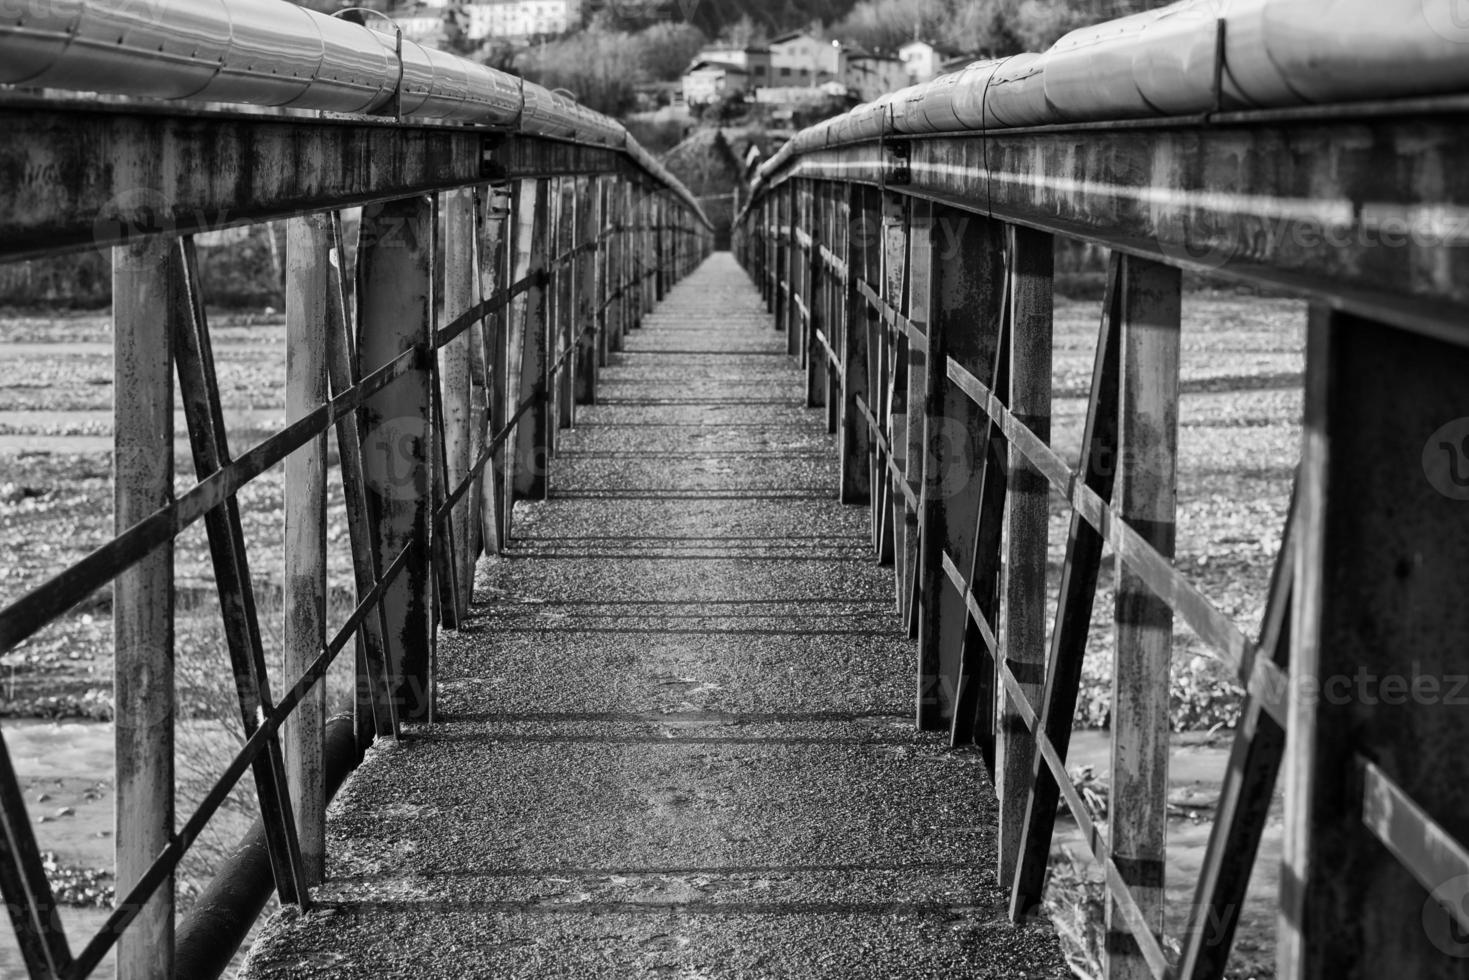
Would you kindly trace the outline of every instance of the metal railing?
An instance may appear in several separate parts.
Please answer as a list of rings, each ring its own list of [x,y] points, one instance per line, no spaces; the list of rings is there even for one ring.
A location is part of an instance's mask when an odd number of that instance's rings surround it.
[[[404,121],[404,72],[385,64],[387,118],[266,114],[154,104],[98,104],[22,92],[0,103],[7,138],[0,147],[0,258],[36,257],[91,245],[112,246],[114,262],[116,537],[0,610],[0,654],[10,650],[110,582],[116,628],[117,903],[104,926],[74,953],[44,871],[14,770],[0,740],[0,886],[31,977],[85,978],[116,945],[120,978],[175,975],[173,872],[244,773],[252,771],[273,886],[281,901],[305,907],[324,870],[324,807],[343,773],[330,771],[323,677],[345,649],[357,651],[351,766],[374,737],[397,737],[402,723],[433,720],[435,633],[468,617],[475,555],[506,547],[515,499],[543,499],[558,432],[596,398],[598,370],[649,308],[709,251],[710,231],[693,198],[612,121],[500,73],[481,101],[498,107],[479,117],[477,89],[454,90],[452,122]],[[229,445],[193,233],[278,218],[286,220],[286,427],[236,456]],[[245,742],[190,816],[174,821],[173,539],[200,519],[206,527]],[[284,681],[274,689],[266,661],[237,494],[254,479],[285,462]],[[356,608],[332,636],[325,635],[327,434],[335,431],[356,587]],[[221,969],[248,930],[248,918],[221,932],[209,916],[179,926],[179,963]],[[198,483],[173,493],[173,413],[175,372]],[[449,78],[492,72],[432,51],[424,57]],[[128,18],[150,5],[84,4],[79,37],[92,13]],[[29,39],[0,17],[0,51],[26,52]],[[167,36],[171,24],[131,25],[133,40]],[[345,236],[340,212],[362,206],[356,242]],[[343,45],[386,43],[356,26]],[[122,92],[140,81],[122,70],[114,75]],[[265,0],[233,1],[220,11],[262,6]]]
[[[1462,670],[1469,617],[1458,594],[1469,547],[1468,495],[1451,478],[1469,422],[1465,232],[1469,184],[1435,177],[1464,170],[1466,102],[1450,97],[983,132],[861,131],[865,107],[799,136],[762,170],[736,226],[735,248],[808,373],[807,404],[824,409],[841,451],[841,500],[870,504],[872,554],[894,566],[899,610],[918,642],[916,724],[982,747],[999,799],[999,874],[1017,921],[1039,909],[1059,802],[1063,799],[1105,875],[1108,976],[1205,979],[1223,976],[1276,783],[1284,790],[1286,821],[1279,904],[1279,977],[1462,976],[1469,918],[1469,814],[1462,787],[1469,714],[1445,695]],[[1173,563],[1183,270],[1297,292],[1309,301],[1303,450],[1260,635],[1250,636]],[[1212,834],[1177,957],[1163,937],[1170,649],[1174,619],[1184,622],[1231,670],[1245,697]],[[1074,467],[1050,445],[1054,250],[1060,239],[1090,243],[1110,252],[1079,461]],[[1116,557],[1114,760],[1106,827],[1092,819],[1065,766],[1105,547]],[[1383,701],[1332,692],[1363,672],[1433,679],[1438,695]],[[1046,629],[1048,501],[1060,498],[1071,511],[1054,621]],[[932,84],[890,98],[921,119]]]

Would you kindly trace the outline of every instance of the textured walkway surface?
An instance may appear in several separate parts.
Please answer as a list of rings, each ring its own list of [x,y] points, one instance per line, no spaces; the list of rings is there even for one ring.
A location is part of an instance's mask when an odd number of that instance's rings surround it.
[[[935,978],[1068,976],[1050,932],[1008,924],[1002,891],[993,884],[993,802],[977,755],[949,752],[910,722],[915,653],[893,616],[890,572],[868,560],[866,511],[835,502],[836,464],[821,412],[802,408],[803,374],[787,359],[753,288],[728,254],[718,254],[671,292],[605,372],[600,405],[583,411],[553,470],[553,500],[518,510],[514,555],[480,564],[475,614],[468,629],[440,640],[442,722],[373,751],[331,809],[328,882],[316,911],[277,916],[258,939],[247,966],[251,978],[362,977]]]

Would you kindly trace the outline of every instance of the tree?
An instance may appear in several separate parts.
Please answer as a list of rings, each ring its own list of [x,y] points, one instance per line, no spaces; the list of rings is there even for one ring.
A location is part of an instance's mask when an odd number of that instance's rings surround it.
[[[665,22],[652,25],[635,35],[639,58],[646,77],[655,80],[674,80],[680,76],[707,41],[703,32],[691,24],[678,24]]]
[[[584,105],[610,115],[618,115],[631,110],[635,100],[635,85],[640,76],[638,49],[631,35],[619,32],[584,31],[527,50],[517,62],[524,77],[551,89],[564,89],[572,93]]]

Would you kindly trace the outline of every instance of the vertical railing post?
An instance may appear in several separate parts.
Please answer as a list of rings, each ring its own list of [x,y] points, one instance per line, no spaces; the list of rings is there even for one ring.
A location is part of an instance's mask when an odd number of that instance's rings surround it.
[[[838,276],[835,270],[828,269],[824,279],[823,304],[828,346],[840,358],[844,347],[847,326],[843,313],[845,305],[844,278]],[[847,225],[846,200],[839,184],[829,182],[823,185],[825,238],[831,255],[844,255],[846,237],[850,230]],[[825,368],[823,378],[824,400],[827,410],[827,431],[830,436],[840,432],[842,386],[841,363],[827,359],[823,350],[822,362]]]
[[[955,744],[988,743],[993,712],[993,660],[981,634],[970,623],[963,592],[949,580],[951,568],[975,594],[980,609],[992,614],[998,571],[998,545],[1005,481],[995,461],[988,416],[960,389],[948,381],[950,360],[976,377],[992,382],[997,357],[1003,349],[1003,245],[997,224],[983,217],[936,206],[929,221],[927,295],[920,294],[919,251],[914,253],[912,308],[926,312],[928,349],[923,360],[923,445],[925,460],[920,501],[919,607],[918,612],[920,664],[927,673],[924,728],[949,723]]]
[[[1164,895],[1172,611],[1166,600],[1153,593],[1119,556],[1116,562],[1116,636],[1112,722],[1112,784],[1109,819],[1111,857],[1150,926],[1161,938]],[[1165,557],[1172,558],[1174,542],[1180,319],[1180,274],[1177,269],[1129,256],[1123,258],[1117,506],[1120,516]],[[1150,980],[1153,974],[1111,898],[1107,905],[1107,977]]]
[[[479,444],[472,444],[472,458],[477,459],[484,445],[505,423],[509,415],[507,378],[509,311],[504,308],[484,318],[474,331],[473,369],[479,373],[471,402],[484,417],[471,430],[479,434]],[[510,234],[507,229],[510,196],[504,187],[484,187],[480,203],[477,249],[478,253],[479,297],[491,297],[498,289],[510,287],[507,271]],[[505,450],[503,442],[482,471],[481,485],[476,494],[480,513],[478,523],[486,554],[500,554],[503,549],[505,494]]]
[[[591,177],[578,179],[577,232],[574,239],[578,245],[585,245],[587,250],[579,253],[575,264],[576,276],[576,314],[573,325],[573,333],[577,347],[574,398],[579,404],[591,404],[595,402],[598,378],[600,339],[602,333],[600,311],[602,292],[598,271],[602,249],[598,240],[603,219],[598,178]],[[593,327],[593,333],[586,337],[581,336],[588,326]]]
[[[547,254],[551,232],[550,189],[546,180],[522,179],[517,189],[515,241],[515,263],[511,282],[532,278],[536,283],[516,297],[512,314],[517,330],[518,351],[514,361],[518,366],[518,381],[513,405],[534,397],[537,401],[520,420],[514,438],[515,447],[512,483],[515,498],[542,500],[547,496],[549,433],[551,426],[551,393],[548,386],[548,337]]]
[[[1295,509],[1289,690],[1284,777],[1285,809],[1277,974],[1283,980],[1365,980],[1382,977],[1440,980],[1465,977],[1469,950],[1462,918],[1469,907],[1469,884],[1453,854],[1469,839],[1464,746],[1469,737],[1465,659],[1469,606],[1463,599],[1464,570],[1469,556],[1469,489],[1463,477],[1469,433],[1469,352],[1458,337],[1437,339],[1323,305],[1312,305],[1308,317],[1302,458]],[[1414,809],[1437,827],[1431,831],[1412,816]]]
[[[325,431],[286,458],[284,469],[283,675],[288,684],[304,674],[326,643],[326,435]],[[331,214],[316,214],[289,220],[286,235],[286,419],[288,425],[315,410],[327,400],[327,344],[332,236]],[[303,872],[307,886],[322,882],[325,864],[325,792],[324,747],[326,712],[326,684],[318,683],[303,699],[284,724],[283,749],[290,797],[294,805]]]
[[[666,226],[668,218],[667,200],[660,193],[654,200],[655,268],[656,300],[661,302],[669,288],[670,272],[668,265],[672,254],[669,231]]]
[[[1050,485],[1017,446],[1010,444],[1005,540],[1006,551],[1000,645],[1001,657],[1031,705],[1039,705],[1046,666],[1046,577]],[[1052,375],[1053,238],[1048,234],[1010,225],[1010,385],[1008,405],[1012,413],[1044,442],[1050,442]],[[1000,808],[998,842],[999,881],[1009,883],[1013,878],[1023,831],[1035,741],[1003,683],[1000,687],[1001,716],[996,751],[997,788]]]
[[[912,342],[903,331],[899,346],[902,367],[902,434],[897,434],[898,424],[896,410],[899,400],[895,393],[895,444],[903,446],[899,478],[906,481],[908,493],[898,492],[894,497],[901,507],[902,528],[897,540],[901,547],[898,563],[898,605],[902,621],[916,639],[915,601],[919,577],[920,514],[910,501],[920,491],[928,459],[924,436],[924,409],[927,380],[927,355],[921,345]],[[930,325],[930,280],[932,273],[934,229],[931,204],[920,199],[909,203],[907,229],[906,288],[900,309],[918,331],[926,334]]]
[[[656,248],[655,209],[656,197],[648,187],[640,187],[640,209],[642,225],[641,246],[640,301],[638,325],[643,327],[646,314],[652,309],[656,301],[656,277],[657,263]]]
[[[174,836],[174,638],[173,545],[170,541],[115,577],[113,590],[115,676],[114,729],[116,752],[116,881],[119,895],[131,888]],[[172,260],[174,241],[158,235],[119,246],[113,250],[114,385],[114,527],[119,534],[173,499],[173,317],[177,308],[171,298],[184,288],[179,267]],[[117,967],[119,980],[166,980],[173,976],[174,918],[174,878],[170,875],[145,905],[118,942]]]
[[[789,292],[788,267],[789,236],[786,227],[789,223],[789,189],[792,183],[788,181],[784,186],[778,187],[768,193],[771,199],[771,258],[772,262],[771,279],[774,325],[776,331],[785,331],[788,325]]]
[[[596,292],[594,309],[598,327],[596,339],[596,361],[599,369],[608,365],[615,331],[615,306],[614,293],[617,288],[615,259],[617,242],[617,235],[614,230],[617,221],[614,192],[617,186],[616,178],[593,179],[593,191],[597,201],[597,231],[599,242],[595,255]]]
[[[432,284],[434,223],[432,199],[416,196],[367,207],[363,209],[357,271],[359,357],[363,376],[417,347],[420,364],[364,403],[364,476],[377,525],[376,549],[385,569],[405,546],[413,547],[401,574],[384,592],[382,600],[389,623],[389,671],[402,718],[421,721],[430,719],[433,702],[432,647],[433,639],[430,537],[432,432],[430,374],[426,367],[433,319]]]
[[[550,253],[557,263],[554,269],[553,338],[550,354],[552,364],[560,363],[561,356],[575,342],[576,324],[576,279],[574,261],[564,258],[578,243],[577,236],[579,199],[576,193],[576,178],[559,178],[554,185],[554,244]],[[573,357],[562,365],[554,380],[555,424],[549,431],[553,456],[559,440],[556,430],[570,428],[574,423],[574,373],[577,366]]]
[[[798,360],[801,366],[805,367],[805,342],[807,323],[796,302],[797,296],[810,307],[805,283],[810,269],[797,236],[797,228],[809,227],[809,216],[806,205],[808,197],[805,191],[806,181],[793,178],[784,184],[788,202],[786,215],[785,238],[787,242],[786,259],[783,272],[789,287],[789,302],[786,309],[787,353]]]
[[[809,235],[810,246],[803,271],[804,285],[808,312],[802,346],[803,356],[806,362],[806,403],[809,408],[824,407],[826,403],[826,378],[829,372],[826,358],[816,338],[817,331],[829,332],[831,323],[825,303],[827,277],[822,264],[820,247],[827,239],[827,214],[820,185],[808,185],[805,228]]]
[[[858,400],[869,406],[873,405],[869,374],[869,333],[875,320],[875,313],[858,290],[858,281],[875,279],[869,264],[869,256],[875,257],[875,251],[871,246],[878,233],[880,219],[870,204],[870,196],[862,185],[852,184],[845,189],[847,222],[845,246],[846,277],[844,281],[844,335],[841,350],[845,379],[840,425],[840,497],[843,504],[862,504],[871,501],[870,470],[873,445],[869,425],[858,406]]]
[[[471,358],[474,336],[480,329],[478,323],[451,340],[437,355],[444,431],[443,438],[447,486],[444,493],[451,491],[468,476],[471,458]],[[473,192],[465,188],[444,193],[441,202],[444,230],[444,272],[443,323],[448,324],[469,312],[475,303],[475,257],[477,233]],[[452,553],[455,562],[456,606],[454,622],[462,622],[473,596],[475,500],[467,493],[452,510],[449,525],[453,532]]]
[[[885,488],[886,505],[879,516],[878,560],[894,562],[895,609],[903,611],[902,593],[906,578],[904,540],[907,524],[907,504],[897,475],[906,472],[907,448],[907,339],[901,328],[892,328],[885,322],[879,334],[884,338],[880,354],[883,381],[882,402],[878,415],[880,423],[885,426],[888,444],[886,472],[879,474]],[[882,271],[878,292],[888,309],[901,312],[905,309],[908,247],[908,201],[899,194],[883,194]]]

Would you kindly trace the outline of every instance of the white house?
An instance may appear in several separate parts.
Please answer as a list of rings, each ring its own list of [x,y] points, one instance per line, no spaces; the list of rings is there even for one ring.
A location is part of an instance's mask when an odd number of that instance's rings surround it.
[[[706,60],[698,60],[682,75],[683,100],[691,106],[706,105],[720,98],[735,94],[743,94],[751,88],[750,73],[745,67],[732,63]]]
[[[914,40],[905,44],[898,49],[898,56],[904,66],[907,78],[907,84],[925,82],[940,74],[943,65],[953,52],[947,52],[926,41]]]
[[[847,88],[863,101],[870,101],[885,93],[893,91],[909,83],[905,64],[898,58],[888,55],[877,55],[857,52],[846,55],[843,80]]]
[[[517,39],[565,34],[580,25],[582,10],[581,0],[477,0],[464,5],[464,27],[466,35],[473,40],[494,39]]]
[[[773,39],[768,45],[771,70],[769,85],[783,87],[815,86],[825,81],[840,80],[845,52],[839,42],[821,40],[806,32],[791,32]]]

